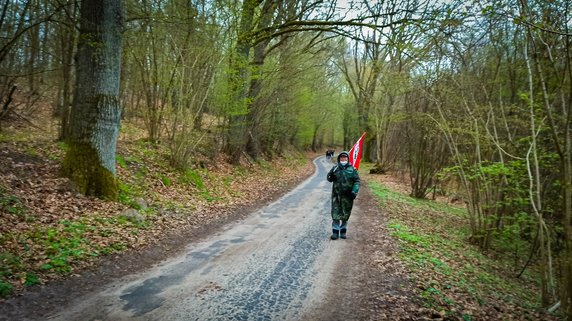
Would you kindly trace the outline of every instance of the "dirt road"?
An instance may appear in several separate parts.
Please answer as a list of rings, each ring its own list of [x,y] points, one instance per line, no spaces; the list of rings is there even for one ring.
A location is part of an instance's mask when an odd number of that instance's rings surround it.
[[[243,220],[198,243],[188,246],[184,254],[166,261],[142,273],[124,278],[110,285],[101,291],[79,298],[68,307],[48,317],[48,320],[298,320],[315,315],[316,311],[323,310],[328,297],[328,291],[336,282],[336,269],[340,267],[340,259],[350,257],[351,244],[357,240],[351,238],[351,224],[349,228],[349,240],[329,240],[330,230],[329,200],[331,185],[325,179],[326,173],[332,165],[323,156],[314,161],[317,168],[314,175],[275,202],[259,210]],[[351,223],[355,224],[360,215],[353,215]]]

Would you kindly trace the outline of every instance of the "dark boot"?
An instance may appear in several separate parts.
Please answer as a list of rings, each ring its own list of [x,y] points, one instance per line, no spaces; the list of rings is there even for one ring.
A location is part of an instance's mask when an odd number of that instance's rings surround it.
[[[340,232],[340,238],[345,239],[348,237],[346,235],[347,229],[341,229]]]
[[[332,230],[333,232],[331,236],[332,241],[333,240],[337,240],[339,237],[339,230],[332,229],[334,230]]]

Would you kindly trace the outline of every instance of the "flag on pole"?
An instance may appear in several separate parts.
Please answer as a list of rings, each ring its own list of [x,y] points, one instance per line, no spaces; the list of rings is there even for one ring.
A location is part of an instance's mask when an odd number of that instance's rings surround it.
[[[366,132],[364,132],[357,142],[354,145],[350,150],[349,153],[349,163],[357,170],[359,169],[360,161],[361,161],[362,147]]]

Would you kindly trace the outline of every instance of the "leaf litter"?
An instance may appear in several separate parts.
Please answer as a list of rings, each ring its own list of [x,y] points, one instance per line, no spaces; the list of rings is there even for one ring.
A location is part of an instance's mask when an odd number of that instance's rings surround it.
[[[206,157],[195,159],[187,174],[167,169],[168,152],[160,147],[152,147],[139,140],[122,140],[118,146],[118,176],[123,188],[123,202],[108,202],[76,194],[69,181],[59,175],[59,165],[65,150],[54,141],[45,139],[45,132],[27,139],[0,139],[0,278],[11,285],[15,294],[24,293],[27,286],[39,283],[48,285],[58,280],[78,278],[82,273],[112,262],[118,254],[127,250],[137,252],[161,244],[168,253],[170,248],[168,235],[174,231],[200,229],[211,222],[228,220],[237,211],[283,192],[312,173],[313,165],[302,157],[275,159],[266,166],[255,166],[247,162],[238,167],[232,166],[222,158],[210,159]],[[466,224],[462,216],[441,212],[430,206],[416,206],[407,201],[407,185],[394,176],[362,174],[362,179],[373,187],[380,184],[403,196],[402,200],[362,194],[358,199],[366,214],[361,229],[367,242],[360,243],[359,275],[347,306],[355,320],[556,320],[555,316],[547,315],[534,304],[538,287],[532,277],[516,280],[507,262],[491,260],[484,254],[480,255],[467,241],[455,243],[450,227],[459,228]],[[144,223],[136,224],[121,218],[120,213],[133,205],[134,198],[141,197],[149,204]],[[108,265],[128,273],[133,262]],[[44,301],[42,306],[49,311],[50,304]],[[507,285],[499,288],[495,283]],[[318,154],[308,154],[311,159]]]

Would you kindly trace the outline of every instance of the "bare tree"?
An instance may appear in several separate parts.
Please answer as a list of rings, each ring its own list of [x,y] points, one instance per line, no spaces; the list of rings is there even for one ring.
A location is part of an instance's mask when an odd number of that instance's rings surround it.
[[[553,147],[560,161],[560,179],[562,183],[562,225],[564,229],[565,251],[562,263],[562,281],[560,299],[564,313],[570,318],[572,317],[572,163],[572,93],[570,89],[572,70],[569,62],[572,58],[570,54],[572,36],[569,31],[570,5],[566,2],[556,2],[553,6],[538,2],[519,1],[524,24],[527,32],[528,50],[531,54],[527,60],[530,89],[531,108],[535,106],[532,96],[538,92],[538,98],[541,102],[544,117],[552,139]],[[532,163],[530,196],[534,206],[535,213],[542,218],[543,208],[541,196],[540,174],[536,149],[532,149],[531,159]],[[551,289],[551,265],[546,264],[543,270],[543,303],[548,305],[548,293]],[[546,30],[540,26],[545,24],[563,28],[564,32],[560,33],[555,30]],[[550,252],[543,251],[541,254],[545,262],[551,259]],[[541,226],[544,236],[548,231],[547,226]],[[551,242],[547,235],[541,242]],[[540,247],[550,251],[550,245]],[[535,84],[538,90],[534,90]],[[533,115],[535,111],[531,109]]]

